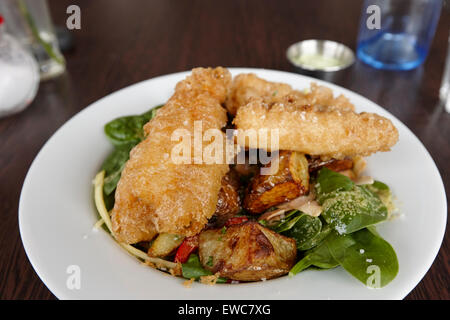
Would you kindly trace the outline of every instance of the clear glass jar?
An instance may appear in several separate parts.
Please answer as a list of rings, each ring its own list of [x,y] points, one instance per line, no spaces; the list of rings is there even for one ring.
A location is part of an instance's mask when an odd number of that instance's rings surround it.
[[[61,54],[48,7],[47,0],[0,0],[0,14],[2,14],[6,22],[6,31],[13,36],[27,49],[33,54],[38,63],[40,72],[41,80],[45,80],[54,78],[62,74],[65,70],[65,61],[63,55]]]
[[[32,55],[14,38],[5,31],[3,18],[0,15],[0,117],[21,111],[27,107],[33,100],[37,92],[40,79],[38,66]]]

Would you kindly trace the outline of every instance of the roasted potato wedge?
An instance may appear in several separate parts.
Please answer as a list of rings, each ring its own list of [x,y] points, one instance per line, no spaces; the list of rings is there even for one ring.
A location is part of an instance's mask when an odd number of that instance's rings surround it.
[[[280,151],[278,162],[278,171],[270,175],[263,175],[260,173],[252,179],[246,193],[243,204],[245,209],[254,214],[259,214],[276,205],[296,198],[308,192],[309,188],[309,179],[308,162],[304,154],[298,152],[284,151]]]
[[[166,233],[160,233],[157,237],[152,244],[148,252],[148,255],[154,257],[164,257],[169,255],[179,246],[180,246],[184,238],[185,237],[177,235]]]
[[[208,223],[208,227],[217,228],[222,227],[228,219],[238,214],[241,210],[241,206],[239,192],[239,182],[237,174],[233,171],[229,171],[222,179],[222,185],[218,197],[218,201],[216,206],[216,210],[213,216]]]
[[[231,171],[222,178],[222,185],[220,190],[217,204],[215,214],[219,216],[230,215],[232,216],[238,213],[241,209],[240,205],[239,192],[238,194],[239,185],[238,178],[235,173],[235,172]]]
[[[320,158],[314,158],[316,159],[311,159],[309,165],[309,172],[315,171],[318,170],[323,167],[326,167],[334,171],[339,172],[352,169],[354,164],[352,159],[348,159],[348,158],[340,160],[334,159],[332,159],[325,161],[320,160]]]
[[[295,262],[297,250],[295,240],[278,234],[254,221],[250,221],[242,224],[232,226],[226,229],[221,229],[209,230],[201,232],[199,238],[199,252],[200,260],[204,268],[214,273],[218,273],[223,277],[234,280],[247,281],[256,281],[273,278],[283,275],[289,272]]]

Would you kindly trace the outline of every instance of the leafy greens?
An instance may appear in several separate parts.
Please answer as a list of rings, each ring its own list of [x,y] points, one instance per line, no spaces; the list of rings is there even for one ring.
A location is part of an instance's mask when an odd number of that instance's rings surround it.
[[[333,258],[348,272],[363,283],[370,287],[380,288],[386,285],[394,279],[398,272],[399,268],[397,257],[395,252],[391,245],[370,229],[364,229],[348,235],[339,235],[333,232],[327,239],[326,244]]]
[[[319,172],[317,177],[316,186],[317,198],[323,209],[322,216],[328,224],[329,224],[340,234],[349,234],[387,219],[388,212],[386,207],[377,195],[366,186],[355,185],[348,177],[323,167]]]
[[[202,276],[206,276],[213,275],[213,273],[203,268],[202,264],[201,263],[197,254],[191,254],[189,257],[187,262],[182,264],[182,273],[183,277],[187,279],[192,279],[193,277],[196,281],[197,280]],[[224,283],[228,280],[227,279],[220,277],[219,277],[216,282],[219,283]]]
[[[107,123],[104,128],[105,133],[108,138],[115,147],[111,154],[107,157],[102,166],[102,170],[105,170],[104,192],[106,196],[111,195],[115,190],[125,164],[128,161],[130,150],[145,138],[143,126],[155,116],[158,109],[162,107],[162,104],[140,115],[126,116],[115,119]]]

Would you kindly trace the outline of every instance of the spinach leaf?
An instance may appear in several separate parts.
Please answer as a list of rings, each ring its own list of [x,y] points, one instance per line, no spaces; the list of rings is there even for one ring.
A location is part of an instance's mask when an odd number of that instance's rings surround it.
[[[372,187],[376,189],[377,190],[390,190],[390,189],[385,183],[378,181],[374,181],[372,185],[369,185]]]
[[[201,264],[201,263],[197,254],[191,254],[189,257],[187,262],[182,264],[182,274],[184,278],[189,279],[193,278],[197,280],[202,276],[205,276],[212,275],[212,272],[205,270]],[[217,283],[224,283],[228,280],[227,279],[220,277],[217,279]]]
[[[295,239],[299,250],[307,250],[312,248],[321,242],[327,235],[331,229],[329,228],[323,233],[321,233],[322,227],[322,222],[319,217],[313,217],[295,209],[286,214],[285,218],[278,222],[274,223],[268,223],[265,221],[258,221],[263,225],[271,229],[288,237]]]
[[[331,254],[325,242],[322,242],[321,244],[314,248],[310,250],[306,251],[304,257],[290,270],[289,275],[293,276],[309,267],[314,266],[324,269],[330,269],[338,266],[339,264],[334,258]]]
[[[146,137],[143,130],[143,126],[156,115],[156,110],[163,106],[157,106],[149,111],[144,113],[140,115],[126,116],[115,119],[111,121],[106,124],[104,130],[106,135],[111,142],[115,146],[132,145],[136,145]]]
[[[102,166],[102,170],[105,170],[104,192],[106,196],[112,195],[115,190],[125,164],[128,160],[131,149],[145,138],[143,128],[143,126],[155,116],[157,110],[163,106],[158,106],[140,115],[132,116],[127,116],[115,119],[105,125],[105,133],[115,147],[113,151],[104,162]]]
[[[388,210],[388,215],[396,209],[393,199],[392,193],[389,187],[385,184],[379,181],[375,181],[374,183],[370,185],[366,185],[367,188],[372,192],[378,196],[383,203],[387,208]]]
[[[309,215],[305,214],[301,214],[298,218],[293,226],[282,234],[286,236],[295,239],[297,244],[297,248],[301,251],[301,248],[305,248],[310,249],[310,245],[308,242],[319,234],[320,234],[322,227],[322,223],[318,217],[313,217]]]
[[[386,206],[383,203],[377,196],[364,186],[355,186],[353,190],[334,193],[333,196],[329,196],[325,201],[321,203],[323,210],[322,215],[326,222],[332,226],[340,234],[348,234],[357,231],[366,227],[387,219],[388,214]]]
[[[318,173],[316,180],[316,190],[319,197],[324,196],[330,193],[340,191],[348,191],[353,189],[355,183],[351,179],[346,176],[336,172],[324,167]]]
[[[328,249],[335,260],[348,272],[363,283],[370,287],[380,288],[386,285],[394,279],[398,272],[399,267],[396,254],[392,246],[377,234],[372,226],[370,230],[364,229],[351,234],[343,235],[339,235],[333,231],[325,242]]]
[[[277,223],[273,225],[270,225],[270,228],[276,232],[279,233],[286,231],[292,228],[301,217],[302,213],[297,210],[293,210],[286,214],[285,218],[282,219]]]
[[[328,224],[324,224],[320,232],[305,241],[300,245],[298,245],[298,250],[302,250],[302,251],[311,249],[319,245],[330,233],[333,229]]]
[[[107,195],[104,192],[104,201],[106,209],[109,211],[113,209],[115,201],[115,194],[113,191],[111,194]],[[104,227],[106,227],[106,226],[106,224],[103,224]],[[106,228],[106,229],[106,231],[111,232]]]
[[[107,157],[102,166],[102,170],[105,170],[104,191],[105,195],[110,195],[115,189],[120,178],[123,169],[125,165],[129,158],[129,154],[133,146],[131,145],[123,145],[123,146],[115,148],[109,156]]]
[[[323,209],[322,216],[328,224],[341,234],[348,234],[387,219],[388,213],[386,206],[380,199],[377,194],[370,190],[368,186],[357,186],[347,177],[323,167],[319,172],[317,179],[316,189],[318,200]]]

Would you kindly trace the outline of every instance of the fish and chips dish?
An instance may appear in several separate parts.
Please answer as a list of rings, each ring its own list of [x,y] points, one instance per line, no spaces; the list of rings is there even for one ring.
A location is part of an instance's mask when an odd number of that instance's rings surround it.
[[[330,88],[312,82],[308,88],[294,88],[290,85],[259,78],[256,74],[240,74],[233,77],[225,67],[195,68],[188,77],[176,84],[173,94],[163,105],[154,107],[142,114],[125,116],[106,123],[104,131],[113,147],[94,180],[94,196],[99,218],[95,228],[103,228],[126,250],[144,264],[183,279],[187,287],[195,280],[206,284],[233,285],[237,283],[263,281],[283,276],[292,277],[307,269],[322,270],[341,267],[368,287],[380,288],[392,281],[398,273],[398,261],[394,248],[375,230],[378,224],[392,219],[397,215],[391,190],[386,184],[366,174],[366,157],[378,152],[388,152],[399,140],[398,131],[389,119],[373,113],[358,113],[350,100],[343,95],[335,96]]]

